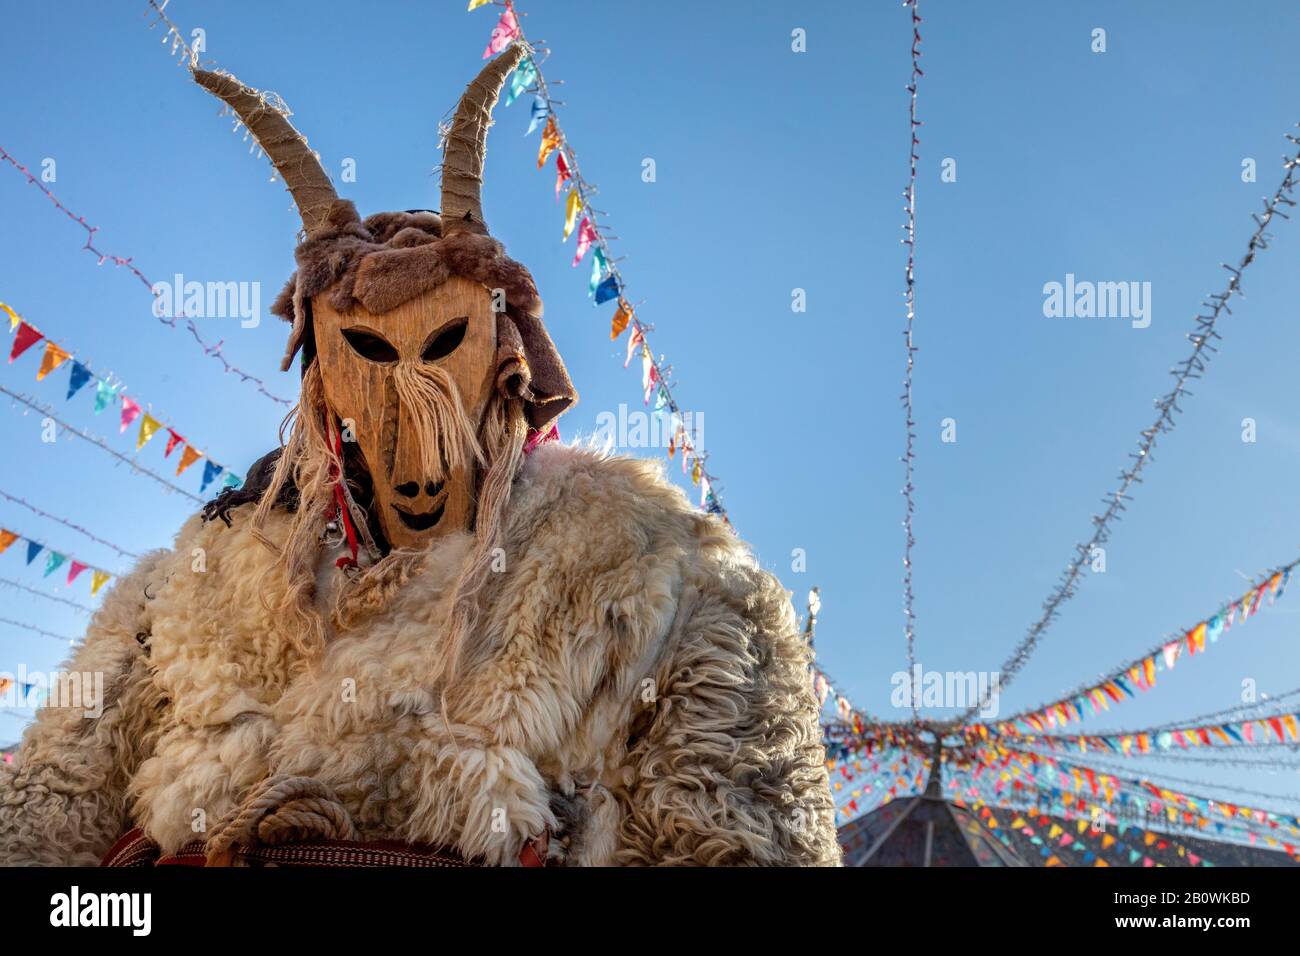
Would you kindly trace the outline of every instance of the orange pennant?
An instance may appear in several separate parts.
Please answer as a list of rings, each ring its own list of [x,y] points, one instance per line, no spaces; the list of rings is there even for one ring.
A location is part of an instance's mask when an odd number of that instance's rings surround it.
[[[543,130],[538,159],[538,169],[542,168],[550,154],[560,145],[561,141],[560,133],[553,114],[548,120]]]
[[[625,331],[629,324],[630,320],[630,314],[621,301],[612,319],[611,326],[611,340],[617,340],[620,335]]]
[[[177,477],[189,466],[202,457],[202,453],[197,451],[191,446],[187,445],[183,450],[176,472]]]
[[[70,358],[70,354],[48,339],[41,364],[36,377],[39,382]]]
[[[12,544],[18,539],[19,535],[6,529],[0,529],[0,553],[2,553]]]

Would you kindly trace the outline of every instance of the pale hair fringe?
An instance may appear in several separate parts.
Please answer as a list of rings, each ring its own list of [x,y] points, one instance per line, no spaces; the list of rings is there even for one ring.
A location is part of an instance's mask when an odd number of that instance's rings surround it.
[[[514,480],[522,466],[527,430],[521,402],[492,392],[479,437],[450,376],[438,366],[401,364],[394,367],[394,385],[418,435],[421,465],[426,474],[453,471],[471,462],[483,469],[476,510],[475,543],[457,579],[445,641],[436,654],[434,678],[446,686],[458,677],[469,635],[477,622],[477,603],[504,537],[504,524]],[[330,442],[323,379],[317,362],[311,362],[304,376],[300,400],[281,425],[281,453],[268,487],[253,513],[250,531],[254,537],[277,553],[277,559],[261,573],[265,584],[258,589],[265,607],[280,621],[289,640],[307,656],[316,654],[325,647],[325,623],[316,602],[316,573],[320,558],[320,532],[335,504],[331,469],[343,467]],[[419,570],[425,551],[395,550],[339,589],[330,622],[345,631],[384,605]],[[269,539],[263,531],[278,495],[291,477],[300,499],[282,548]],[[284,575],[284,582],[265,580],[276,570]],[[441,442],[439,436],[458,435],[459,441]]]

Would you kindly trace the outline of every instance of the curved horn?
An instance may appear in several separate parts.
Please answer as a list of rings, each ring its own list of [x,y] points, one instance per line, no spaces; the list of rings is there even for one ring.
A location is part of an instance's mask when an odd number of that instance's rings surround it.
[[[324,224],[337,195],[331,182],[304,138],[287,119],[288,111],[268,101],[267,95],[243,84],[231,74],[194,69],[193,74],[196,82],[226,103],[238,116],[267,154],[293,196],[308,235]]]
[[[443,236],[459,232],[488,233],[482,214],[481,194],[487,132],[492,122],[492,112],[506,78],[524,56],[525,48],[517,41],[487,64],[465,91],[456,110],[450,131],[447,136],[442,171],[441,198],[441,213]]]

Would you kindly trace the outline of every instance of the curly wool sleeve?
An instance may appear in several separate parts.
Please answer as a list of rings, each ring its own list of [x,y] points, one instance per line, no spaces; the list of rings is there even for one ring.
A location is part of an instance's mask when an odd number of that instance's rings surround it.
[[[788,595],[771,575],[752,567],[732,566],[698,576],[679,609],[679,619],[656,675],[657,697],[648,727],[631,745],[627,758],[633,772],[617,794],[624,810],[617,858],[621,863],[647,865],[839,865],[841,861],[816,701],[811,688],[809,651],[799,633]]]
[[[51,695],[25,733],[13,763],[0,765],[0,865],[72,866],[96,865],[128,825],[128,780],[157,737],[155,692],[149,679],[144,646],[149,630],[147,592],[166,551],[145,555],[132,573],[118,581],[94,616],[84,639],[58,674],[51,675]]]

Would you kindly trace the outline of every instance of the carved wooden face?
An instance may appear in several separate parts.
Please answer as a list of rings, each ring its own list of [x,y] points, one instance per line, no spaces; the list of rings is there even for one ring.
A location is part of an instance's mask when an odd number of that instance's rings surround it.
[[[430,408],[410,408],[409,389],[398,390],[397,377],[417,372],[420,365],[435,365],[447,373],[477,436],[494,382],[496,347],[496,316],[489,291],[480,284],[456,277],[380,316],[358,306],[342,314],[332,308],[325,294],[312,299],[315,342],[327,403],[338,420],[345,440],[355,440],[374,484],[372,510],[392,548],[421,548],[440,535],[472,527],[476,496],[476,463],[467,448],[458,456],[450,446],[464,441],[461,430],[438,429],[432,436],[436,449],[422,449],[420,421],[430,421]],[[457,468],[448,465],[459,457],[464,462]]]

